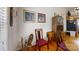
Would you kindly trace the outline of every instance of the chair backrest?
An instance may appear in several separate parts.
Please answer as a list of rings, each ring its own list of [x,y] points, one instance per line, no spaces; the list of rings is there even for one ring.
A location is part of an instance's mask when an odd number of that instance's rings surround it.
[[[47,32],[48,41],[49,40],[55,39],[54,38],[55,33],[53,31],[52,30],[51,32]]]
[[[35,32],[36,40],[41,39],[43,39],[43,30],[41,29],[35,29]]]
[[[21,37],[21,46],[23,49],[23,37]]]
[[[30,34],[28,40],[28,45],[30,45],[32,43],[33,39],[33,34]]]
[[[57,43],[59,43],[63,42],[61,35],[61,32],[57,32],[55,35]]]
[[[67,35],[70,36],[70,32],[66,32]]]

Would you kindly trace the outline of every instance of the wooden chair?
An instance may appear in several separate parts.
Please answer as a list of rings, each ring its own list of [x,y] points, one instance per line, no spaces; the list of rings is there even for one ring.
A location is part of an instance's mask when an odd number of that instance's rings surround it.
[[[57,32],[55,35],[56,39],[57,47],[56,51],[57,50],[60,48],[65,51],[69,51],[62,39],[61,34],[61,32]]]
[[[78,37],[79,37],[79,32],[77,30],[75,36]]]
[[[49,49],[48,41],[44,40],[43,37],[43,30],[41,29],[35,29],[36,42],[36,45],[39,49],[40,52],[41,47],[45,45],[47,45],[47,49]]]
[[[52,30],[51,32],[47,32],[48,42],[51,43],[49,42],[54,41],[54,36],[55,38],[54,34],[55,34]]]

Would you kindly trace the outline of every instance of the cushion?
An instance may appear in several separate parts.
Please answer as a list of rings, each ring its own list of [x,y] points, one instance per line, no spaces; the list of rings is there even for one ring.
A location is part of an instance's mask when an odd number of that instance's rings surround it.
[[[39,41],[38,39],[36,43],[38,46],[42,46],[47,44],[48,42],[47,41],[43,39],[39,39]]]
[[[66,51],[69,51],[65,44],[63,42],[59,44],[59,47]]]

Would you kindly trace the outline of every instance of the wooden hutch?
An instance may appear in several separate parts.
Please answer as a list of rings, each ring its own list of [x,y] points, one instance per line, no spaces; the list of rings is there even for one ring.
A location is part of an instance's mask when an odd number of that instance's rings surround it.
[[[61,31],[63,31],[63,17],[61,16],[54,16],[52,19],[52,31],[56,32],[60,30]]]

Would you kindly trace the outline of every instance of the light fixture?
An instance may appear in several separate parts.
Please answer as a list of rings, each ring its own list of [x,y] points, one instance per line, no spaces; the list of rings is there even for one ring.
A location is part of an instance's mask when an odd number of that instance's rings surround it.
[[[79,7],[75,7],[74,10],[76,15],[79,15]]]

